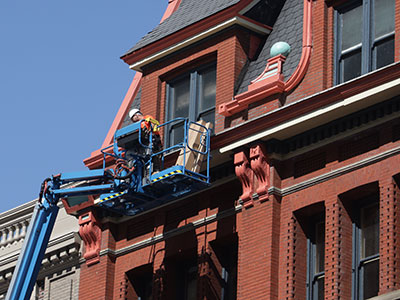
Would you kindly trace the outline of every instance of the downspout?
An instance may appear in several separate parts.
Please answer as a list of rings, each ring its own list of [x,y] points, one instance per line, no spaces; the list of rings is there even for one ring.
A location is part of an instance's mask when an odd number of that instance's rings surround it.
[[[276,71],[281,72],[281,68],[276,67],[276,61],[279,60],[284,61],[284,58],[276,57],[269,59],[266,68],[263,73],[250,84],[246,92],[236,95],[232,101],[219,105],[218,112],[224,116],[227,117],[244,110],[251,104],[274,94],[282,93],[286,93],[296,87],[304,77],[310,63],[312,47],[312,0],[304,0],[303,5],[303,33],[302,52],[301,57],[296,69],[291,76],[286,82],[282,82],[282,75]],[[273,71],[276,76],[265,77],[268,79],[263,79],[264,74],[269,74]],[[270,66],[275,66],[275,69],[269,69]]]
[[[296,69],[292,75],[285,83],[285,87],[284,92],[288,92],[298,85],[302,78],[304,77],[310,63],[311,54],[312,48],[312,0],[304,0],[303,15],[303,42],[302,53],[300,61]]]
[[[128,90],[113,122],[102,144],[101,148],[105,148],[113,143],[113,137],[115,132],[121,125],[123,121],[125,115],[132,103],[137,94],[140,87],[142,77],[142,73],[136,71],[136,73]],[[175,12],[178,8],[182,0],[169,0],[168,5],[160,22],[161,23]],[[100,153],[100,150],[96,150],[98,151],[93,152],[91,156],[93,157],[96,154]]]

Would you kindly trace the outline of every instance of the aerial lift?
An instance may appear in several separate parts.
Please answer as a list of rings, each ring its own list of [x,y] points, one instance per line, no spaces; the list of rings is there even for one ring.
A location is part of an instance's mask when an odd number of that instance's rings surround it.
[[[209,169],[210,155],[210,126],[203,121],[192,122],[184,118],[178,118],[159,125],[155,120],[142,120],[116,131],[113,144],[106,148],[101,150],[103,154],[103,168],[79,172],[58,174],[46,179],[42,184],[38,201],[35,207],[11,282],[7,293],[6,300],[26,300],[30,298],[59,209],[58,203],[61,198],[66,205],[72,207],[81,205],[91,197],[95,199],[93,205],[109,211],[114,215],[122,215],[133,216],[183,196],[206,188],[210,183]],[[145,132],[142,122],[149,122],[152,127],[157,126],[166,133],[177,124],[183,129],[183,140],[154,154],[153,148],[153,130]],[[165,160],[168,154],[178,156],[176,163],[168,166]],[[106,160],[109,156],[115,159],[114,167],[106,167]],[[161,167],[158,171],[153,170],[155,159],[161,160]],[[202,173],[200,169],[200,162],[204,162]]]

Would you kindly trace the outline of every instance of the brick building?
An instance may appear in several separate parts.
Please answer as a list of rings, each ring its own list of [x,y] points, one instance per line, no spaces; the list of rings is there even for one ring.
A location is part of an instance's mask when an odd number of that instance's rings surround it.
[[[121,57],[137,73],[102,146],[111,144],[114,131],[129,124],[127,114],[131,107],[138,107],[162,122],[181,116],[213,122],[211,178],[213,183],[208,189],[129,218],[112,215],[92,208],[85,222],[81,221],[81,235],[86,244],[86,262],[81,266],[79,299],[370,299],[400,299],[400,243],[399,195],[400,153],[400,37],[400,1],[390,0],[342,1],[338,0],[170,0],[163,21]],[[98,149],[84,162],[89,169],[101,168],[103,154]],[[180,129],[178,125],[163,132],[164,145],[172,144]]]

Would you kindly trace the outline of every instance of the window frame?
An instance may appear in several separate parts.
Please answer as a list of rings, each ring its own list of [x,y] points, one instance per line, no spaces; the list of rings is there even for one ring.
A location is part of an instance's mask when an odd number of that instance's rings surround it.
[[[366,204],[360,207],[355,219],[352,224],[352,233],[353,231],[352,240],[352,299],[364,299],[364,267],[369,263],[371,263],[377,260],[378,262],[378,268],[380,258],[379,247],[380,237],[379,233],[380,229],[379,202],[375,197],[368,200]],[[378,253],[361,258],[362,254],[362,231],[361,220],[362,210],[374,206],[378,206],[378,222],[377,226],[378,232]],[[379,288],[379,281],[378,283],[378,290]],[[379,276],[379,269],[378,274]]]
[[[323,277],[325,281],[325,265],[324,270],[320,272],[316,272],[317,252],[317,226],[323,224],[324,235],[326,231],[325,216],[324,217],[316,219],[312,224],[311,236],[307,237],[307,267],[306,290],[306,300],[318,300],[318,288],[316,284],[319,279]],[[324,238],[324,251],[323,255],[325,256],[325,235]],[[325,264],[325,258],[324,262]]]
[[[210,69],[217,71],[217,62],[212,62],[190,70],[178,76],[167,82],[166,87],[166,94],[165,117],[165,122],[168,122],[170,119],[171,108],[170,108],[173,95],[173,85],[183,79],[189,75],[189,109],[187,118],[191,121],[196,122],[201,115],[209,113],[214,111],[214,124],[215,120],[215,111],[216,105],[213,106],[202,111],[198,111],[198,103],[201,98],[201,73]],[[183,122],[166,126],[166,131],[164,135],[164,144],[167,148],[171,146],[171,131],[174,126],[178,126]],[[215,86],[217,86],[217,75],[215,81]]]
[[[375,0],[352,0],[345,4],[335,8],[334,19],[334,73],[333,71],[334,79],[334,85],[337,85],[359,77],[355,77],[345,81],[343,74],[343,57],[344,57],[359,50],[361,51],[361,65],[360,76],[361,76],[377,69],[377,53],[376,46],[385,41],[395,38],[395,29],[391,32],[387,33],[380,37],[374,39],[375,26],[373,21]],[[343,51],[341,50],[342,42],[341,22],[340,15],[358,6],[358,5],[362,5],[362,14],[363,18],[361,43],[354,46]]]

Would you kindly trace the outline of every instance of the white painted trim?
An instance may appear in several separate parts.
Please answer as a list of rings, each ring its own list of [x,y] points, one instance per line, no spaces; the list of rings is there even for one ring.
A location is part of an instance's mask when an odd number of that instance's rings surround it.
[[[235,142],[218,150],[222,153],[224,153],[245,145],[260,139],[263,139],[275,137],[278,133],[283,136],[284,134],[295,127],[306,126],[311,128],[333,120],[333,115],[328,118],[324,118],[329,114],[334,114],[338,117],[337,113],[339,113],[341,109],[346,109],[346,113],[341,115],[345,115],[354,111],[348,110],[350,105],[352,105],[354,110],[355,111],[389,98],[394,95],[385,95],[385,92],[390,94],[390,89],[400,87],[400,79],[396,79],[392,81],[375,87],[328,106],[319,109],[304,115],[268,129],[236,142]],[[378,95],[381,95],[384,99],[379,100]],[[320,117],[320,120],[315,119]],[[303,130],[307,130],[304,127]]]
[[[129,66],[129,68],[137,71],[141,71],[141,67],[154,61],[162,58],[170,54],[199,41],[210,36],[231,26],[237,24],[263,35],[270,34],[271,30],[264,27],[248,21],[238,16],[236,16],[226,21],[198,34],[186,39],[183,41],[173,45],[148,57]]]

